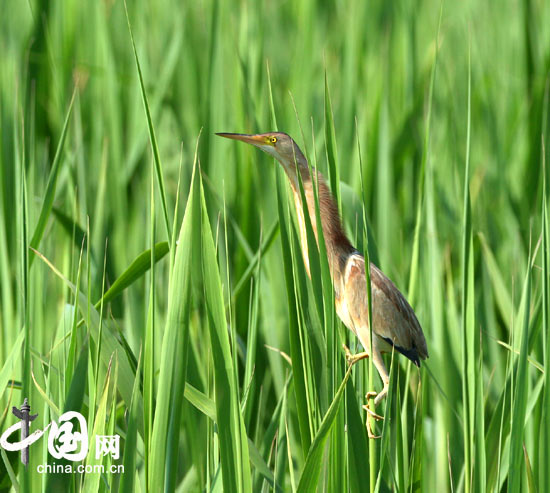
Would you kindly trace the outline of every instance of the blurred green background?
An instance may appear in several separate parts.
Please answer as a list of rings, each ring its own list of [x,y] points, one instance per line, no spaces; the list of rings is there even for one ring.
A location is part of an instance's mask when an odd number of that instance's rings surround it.
[[[548,374],[548,241],[544,234],[545,166],[549,161],[550,3],[540,0],[477,2],[394,1],[128,2],[128,22],[123,1],[6,1],[0,23],[0,430],[14,423],[11,408],[28,396],[41,428],[65,410],[80,410],[88,419],[89,433],[121,434],[125,474],[39,475],[35,466],[49,461],[45,443],[33,445],[29,469],[20,468],[18,453],[0,453],[0,489],[46,491],[54,485],[72,491],[233,491],[375,491],[550,491],[550,378]],[[363,405],[369,363],[357,363],[342,395],[337,392],[347,369],[340,343],[352,340],[305,275],[284,177],[270,158],[246,146],[216,138],[214,132],[268,132],[275,129],[291,134],[323,174],[338,166],[344,223],[361,250],[366,246],[363,212],[369,224],[369,254],[409,299],[423,327],[431,356],[419,372],[402,356],[392,365],[392,399],[377,410],[387,417],[377,428],[383,439],[367,442]],[[157,244],[155,269],[150,270],[152,244]],[[334,127],[336,150],[327,145]],[[93,306],[111,286],[111,296]]]

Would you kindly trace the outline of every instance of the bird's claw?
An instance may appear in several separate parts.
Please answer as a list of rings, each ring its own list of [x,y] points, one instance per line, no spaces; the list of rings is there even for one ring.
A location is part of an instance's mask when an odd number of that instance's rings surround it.
[[[372,430],[370,418],[369,417],[373,418],[376,421],[380,421],[384,420],[384,417],[376,413],[370,409],[368,402],[364,406],[363,404],[363,409],[365,409],[369,416],[367,418],[367,431],[369,439],[376,439],[381,438],[381,435],[375,435]],[[367,400],[374,398],[379,394],[373,391],[369,391],[365,396]],[[376,404],[376,398],[375,401]]]
[[[343,348],[345,352],[345,356],[347,361],[350,366],[356,363],[356,362],[369,356],[367,352],[363,352],[355,354],[355,355],[351,353],[350,349],[345,345],[347,344],[342,344]]]
[[[343,348],[345,352],[345,356],[348,363],[348,364],[352,365],[351,361],[353,358],[353,356],[350,350],[347,346],[346,344],[342,344]]]
[[[365,396],[365,397],[367,401],[369,400],[377,397],[378,393],[374,391],[369,391]]]
[[[367,400],[374,399],[374,403],[376,407],[386,396],[388,392],[389,386],[390,385],[386,383],[383,388],[380,392],[370,391],[365,396]]]
[[[371,417],[377,421],[381,421],[384,420],[384,417],[376,413],[370,409],[369,404],[366,404],[362,406],[367,412]]]

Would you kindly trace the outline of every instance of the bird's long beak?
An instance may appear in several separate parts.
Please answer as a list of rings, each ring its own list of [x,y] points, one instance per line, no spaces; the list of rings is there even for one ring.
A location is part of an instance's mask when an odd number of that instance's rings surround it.
[[[243,141],[243,142],[251,144],[258,147],[266,145],[266,136],[263,134],[250,135],[250,134],[226,133],[216,133],[216,135],[227,138],[235,140]]]

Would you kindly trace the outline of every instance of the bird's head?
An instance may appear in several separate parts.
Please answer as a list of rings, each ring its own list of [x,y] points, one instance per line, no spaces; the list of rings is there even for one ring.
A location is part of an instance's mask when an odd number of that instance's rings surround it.
[[[296,174],[296,164],[299,167],[305,166],[307,170],[307,161],[298,146],[290,136],[285,133],[275,132],[268,132],[270,133],[256,134],[218,133],[216,135],[230,139],[242,141],[251,144],[276,158],[283,166],[289,177]]]

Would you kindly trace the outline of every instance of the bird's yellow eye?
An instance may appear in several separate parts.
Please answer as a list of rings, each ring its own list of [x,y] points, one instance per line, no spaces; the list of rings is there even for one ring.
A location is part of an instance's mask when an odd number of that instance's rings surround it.
[[[275,137],[271,137],[270,140],[271,143],[274,144],[277,142],[277,138]]]

